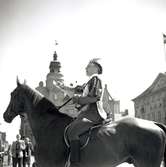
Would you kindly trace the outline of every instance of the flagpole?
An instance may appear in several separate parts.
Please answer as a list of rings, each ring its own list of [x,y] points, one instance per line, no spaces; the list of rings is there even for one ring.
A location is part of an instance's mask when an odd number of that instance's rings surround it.
[[[165,60],[166,63],[166,49],[165,44],[163,44],[164,46],[163,45],[164,50]]]
[[[165,61],[166,63],[166,45],[165,47],[166,43],[166,36],[163,32],[163,47],[164,51]]]

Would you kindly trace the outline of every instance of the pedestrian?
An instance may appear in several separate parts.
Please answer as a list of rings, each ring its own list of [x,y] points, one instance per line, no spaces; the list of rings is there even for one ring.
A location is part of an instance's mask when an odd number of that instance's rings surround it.
[[[100,76],[102,73],[102,67],[97,61],[97,59],[92,59],[89,63],[86,68],[86,73],[89,78],[88,82],[85,85],[84,83],[83,92],[81,96],[77,95],[73,97],[73,103],[75,103],[80,113],[79,114],[75,120],[71,123],[68,129],[68,136],[70,143],[70,144],[71,158],[70,156],[71,167],[75,167],[79,166],[80,156],[80,146],[79,135],[90,129],[94,125],[102,123],[102,121],[106,118],[106,114],[104,110],[100,104],[102,93],[102,82],[100,78]]]
[[[18,167],[22,167],[23,165],[23,151],[25,148],[25,143],[22,139],[21,141],[21,136],[22,135],[18,134],[16,136],[16,142],[15,140],[12,144],[12,150],[11,148],[12,152],[12,161],[13,167],[17,167],[18,164]]]
[[[7,152],[7,160],[8,158],[7,163],[9,167],[10,167],[12,163],[12,156],[11,149],[11,145],[9,143],[8,148],[6,154]]]
[[[27,136],[25,139],[25,150],[23,152],[23,167],[27,167],[26,166],[30,167],[31,165],[31,158],[33,150],[33,148],[32,143],[31,143],[29,138]]]

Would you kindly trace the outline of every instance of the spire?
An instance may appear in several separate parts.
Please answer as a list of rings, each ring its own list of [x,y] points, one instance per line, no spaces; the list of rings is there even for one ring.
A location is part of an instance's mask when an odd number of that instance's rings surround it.
[[[53,56],[53,61],[56,61],[57,59],[57,54],[55,50]]]
[[[57,61],[58,56],[56,50],[55,50],[53,55],[53,59],[50,63],[50,67],[49,65],[50,72],[54,72],[52,73],[56,72],[60,72],[61,65],[59,61]],[[56,40],[55,41],[55,46],[59,45],[58,44]]]

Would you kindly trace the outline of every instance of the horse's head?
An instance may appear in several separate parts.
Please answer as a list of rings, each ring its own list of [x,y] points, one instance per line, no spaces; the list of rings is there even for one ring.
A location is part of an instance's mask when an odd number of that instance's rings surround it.
[[[15,88],[13,92],[11,92],[11,98],[8,106],[6,110],[3,115],[4,120],[9,123],[11,123],[14,118],[18,115],[22,115],[22,114],[24,110],[24,105],[25,105],[24,101],[23,92],[21,88],[24,85],[20,84],[20,83],[18,79],[17,80],[17,87]]]

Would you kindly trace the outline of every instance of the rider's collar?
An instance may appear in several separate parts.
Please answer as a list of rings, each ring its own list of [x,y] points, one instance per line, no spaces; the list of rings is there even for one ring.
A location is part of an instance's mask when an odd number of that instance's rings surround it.
[[[99,74],[94,74],[90,76],[89,79],[89,80],[96,76],[97,77],[99,78]]]

